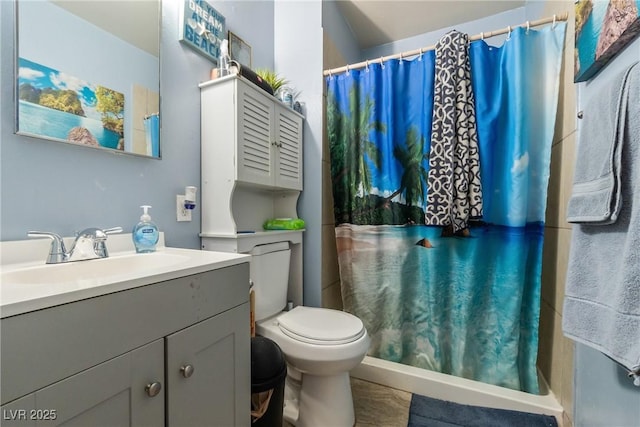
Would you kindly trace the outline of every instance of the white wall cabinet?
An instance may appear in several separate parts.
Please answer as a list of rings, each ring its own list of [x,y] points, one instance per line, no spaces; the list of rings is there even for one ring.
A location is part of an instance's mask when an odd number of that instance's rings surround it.
[[[228,105],[235,105],[231,112],[236,120],[223,116],[218,118],[207,115],[207,120],[203,122],[203,140],[214,141],[221,126],[233,126],[234,121],[237,125],[235,143],[237,166],[237,181],[260,186],[269,186],[280,189],[302,190],[302,173],[301,175],[303,121],[300,115],[238,78],[227,83],[235,85],[235,102],[231,99]],[[203,97],[211,102],[229,102],[219,98],[214,85],[212,89],[203,89]]]
[[[2,426],[50,425],[81,426],[155,426],[250,425],[250,350],[248,297],[249,265],[245,263],[230,267],[2,319]]]
[[[304,123],[303,116],[283,104],[273,96],[240,77],[232,75],[200,84],[201,94],[201,187],[202,209],[201,236],[203,249],[228,252],[247,253],[256,245],[285,241],[289,241],[291,245],[290,293],[288,298],[297,305],[302,303],[302,230],[288,231],[263,231],[263,225],[266,220],[274,218],[297,218],[297,202],[303,187],[303,139]]]
[[[201,84],[201,153],[202,235],[233,235],[260,232],[265,220],[276,217],[288,217],[297,218],[297,201],[302,189],[302,151],[303,117],[261,89],[237,76],[233,75]]]
[[[235,75],[201,84],[201,98],[203,165],[214,169],[219,177],[223,173],[231,173],[228,177],[242,183],[279,190],[285,189],[302,191],[302,151],[303,117],[278,101],[272,96]],[[231,168],[218,168],[229,162]]]

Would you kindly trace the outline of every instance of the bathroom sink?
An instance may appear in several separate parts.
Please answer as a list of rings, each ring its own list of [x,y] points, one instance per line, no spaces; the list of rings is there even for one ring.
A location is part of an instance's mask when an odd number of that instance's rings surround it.
[[[9,242],[0,242],[0,250],[2,265],[0,276],[0,317],[6,317],[76,301],[188,276],[249,261],[250,256],[241,254],[174,248],[159,245],[156,252],[137,254],[132,248],[130,235],[118,235],[108,237],[112,247],[108,258],[52,264],[44,264],[50,241],[43,239]]]
[[[190,260],[187,256],[173,253],[156,252],[140,254],[129,254],[100,259],[64,263],[25,267],[7,271],[2,270],[0,283],[4,285],[11,284],[27,286],[32,285],[49,285],[62,284],[70,282],[84,283],[108,280],[110,278],[134,275],[144,272],[152,272],[159,269],[165,269]]]

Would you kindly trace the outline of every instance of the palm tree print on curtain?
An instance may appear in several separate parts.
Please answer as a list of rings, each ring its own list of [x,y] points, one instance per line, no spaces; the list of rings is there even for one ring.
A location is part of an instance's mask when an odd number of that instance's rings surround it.
[[[534,30],[516,29],[501,47],[492,47],[480,40],[469,45],[472,84],[474,88],[484,210],[483,222],[476,222],[460,236],[438,227],[425,225],[433,101],[435,53],[431,51],[410,60],[393,60],[327,78],[327,131],[330,147],[336,237],[344,308],[362,319],[372,338],[370,356],[533,393],[538,393],[536,365],[538,336],[541,260],[550,154],[555,120],[565,23]]]

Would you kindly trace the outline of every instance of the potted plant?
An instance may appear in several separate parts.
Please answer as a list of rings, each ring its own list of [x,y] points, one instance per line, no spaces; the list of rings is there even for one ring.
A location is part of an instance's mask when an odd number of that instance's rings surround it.
[[[271,70],[263,68],[255,69],[256,74],[259,76],[273,88],[274,94],[277,94],[279,89],[289,82],[285,78],[281,77],[275,72]]]

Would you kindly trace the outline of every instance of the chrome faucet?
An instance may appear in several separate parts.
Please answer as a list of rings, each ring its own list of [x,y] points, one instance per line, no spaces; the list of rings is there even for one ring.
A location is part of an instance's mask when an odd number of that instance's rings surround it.
[[[51,232],[37,231],[28,231],[27,237],[46,237],[52,240],[49,254],[46,263],[53,264],[109,257],[106,245],[107,235],[122,232],[122,227],[115,227],[110,229],[88,228],[76,234],[76,238],[69,253],[66,251],[63,239],[60,235]]]

